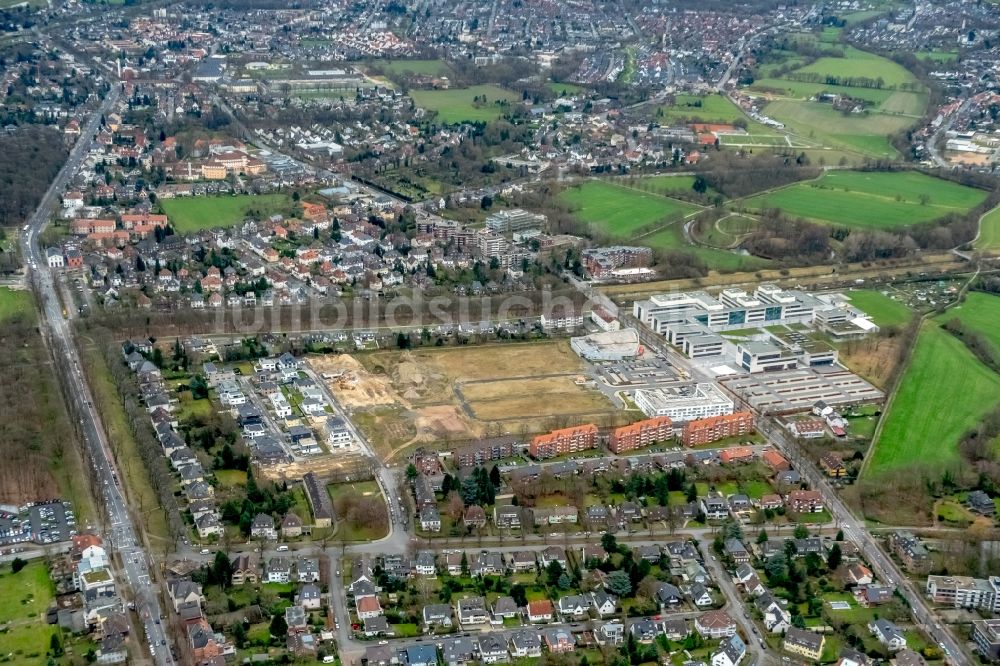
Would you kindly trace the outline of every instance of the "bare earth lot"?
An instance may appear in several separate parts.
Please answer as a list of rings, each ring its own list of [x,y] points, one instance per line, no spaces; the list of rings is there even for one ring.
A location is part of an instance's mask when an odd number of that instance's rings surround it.
[[[419,445],[434,445],[486,436],[540,432],[556,427],[591,421],[603,423],[615,418],[616,409],[600,393],[575,383],[586,367],[571,350],[566,339],[536,343],[430,348],[407,351],[381,351],[350,356],[313,357],[308,361],[317,372],[328,374],[327,385],[382,456],[390,457],[404,448]]]

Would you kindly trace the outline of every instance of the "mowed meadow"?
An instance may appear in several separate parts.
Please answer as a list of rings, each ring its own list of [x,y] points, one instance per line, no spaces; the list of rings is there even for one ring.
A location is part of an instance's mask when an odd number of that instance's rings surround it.
[[[875,478],[882,478],[902,468],[922,468],[937,473],[963,465],[957,444],[964,434],[979,423],[991,411],[1000,405],[1000,376],[984,364],[956,337],[942,327],[950,319],[959,319],[967,329],[978,332],[990,342],[995,353],[1000,354],[1000,296],[971,292],[965,301],[923,325],[910,361],[894,396],[869,460],[866,475]]]
[[[794,51],[777,53],[779,64],[761,66],[762,77],[751,83],[751,90],[762,95],[768,100],[763,113],[785,124],[786,131],[831,148],[876,157],[899,157],[889,138],[917,123],[927,105],[928,96],[914,75],[902,66],[884,57],[849,46],[833,43],[822,38],[806,40],[812,48],[821,43],[830,55],[820,57],[809,63]],[[835,95],[861,102],[843,110],[835,109],[822,95]],[[781,64],[786,69],[800,63],[804,64],[775,78]]]
[[[983,202],[988,195],[985,191],[929,176],[915,171],[883,172],[829,171],[818,179],[797,184],[750,198],[744,202],[748,209],[759,210],[777,208],[792,217],[801,217],[819,222],[859,228],[891,230],[934,220],[951,213],[964,213]]]
[[[607,182],[592,180],[566,190],[560,194],[560,199],[571,207],[574,216],[593,227],[595,231],[619,239],[629,239],[641,230],[654,224],[680,218],[699,209],[694,205],[656,193],[643,191]],[[664,191],[669,191],[668,183],[656,183]]]

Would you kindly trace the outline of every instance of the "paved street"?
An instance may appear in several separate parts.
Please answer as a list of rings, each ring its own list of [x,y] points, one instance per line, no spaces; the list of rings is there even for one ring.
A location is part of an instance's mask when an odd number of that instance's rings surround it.
[[[808,481],[811,487],[821,492],[828,510],[843,530],[847,538],[856,542],[875,573],[889,585],[896,585],[899,592],[911,607],[914,621],[924,629],[934,642],[945,649],[951,663],[964,665],[973,663],[963,646],[937,618],[919,589],[914,586],[891,558],[884,552],[868,530],[850,511],[817,468],[800,453],[798,445],[788,438],[782,429],[769,420],[763,418],[758,420],[758,429],[788,456],[802,476]]]
[[[67,160],[31,217],[21,238],[22,252],[30,267],[30,276],[40,304],[42,331],[51,352],[69,372],[61,379],[68,384],[69,393],[77,397],[76,411],[90,463],[93,467],[108,521],[108,533],[104,535],[110,550],[120,558],[118,582],[124,597],[132,600],[142,623],[155,663],[163,665],[175,663],[170,653],[166,632],[160,620],[161,612],[155,586],[151,584],[149,565],[143,544],[129,511],[115,463],[88,385],[83,375],[71,328],[63,316],[55,282],[48,267],[37,237],[49,221],[52,210],[85,157],[99,126],[102,116],[110,111],[120,98],[122,88],[116,83],[82,128],[81,137],[73,148]]]

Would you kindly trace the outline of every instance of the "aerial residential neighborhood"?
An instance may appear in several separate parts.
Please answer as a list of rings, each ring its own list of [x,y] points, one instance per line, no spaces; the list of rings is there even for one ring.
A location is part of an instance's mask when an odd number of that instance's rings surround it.
[[[1000,119],[1000,6],[989,0],[833,0],[826,2],[525,2],[521,0],[348,2],[32,0],[0,3],[0,405],[0,664],[459,666],[474,664],[737,666],[967,666],[1000,661],[1000,337]]]

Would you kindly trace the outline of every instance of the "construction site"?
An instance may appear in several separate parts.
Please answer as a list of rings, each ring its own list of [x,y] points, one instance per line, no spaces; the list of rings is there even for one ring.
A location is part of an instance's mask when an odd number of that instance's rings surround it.
[[[309,358],[309,364],[384,460],[417,446],[446,446],[452,442],[508,434],[525,435],[579,422],[594,422],[612,426],[625,416],[586,380],[587,365],[571,349],[568,340],[548,340],[538,342],[383,351]]]

